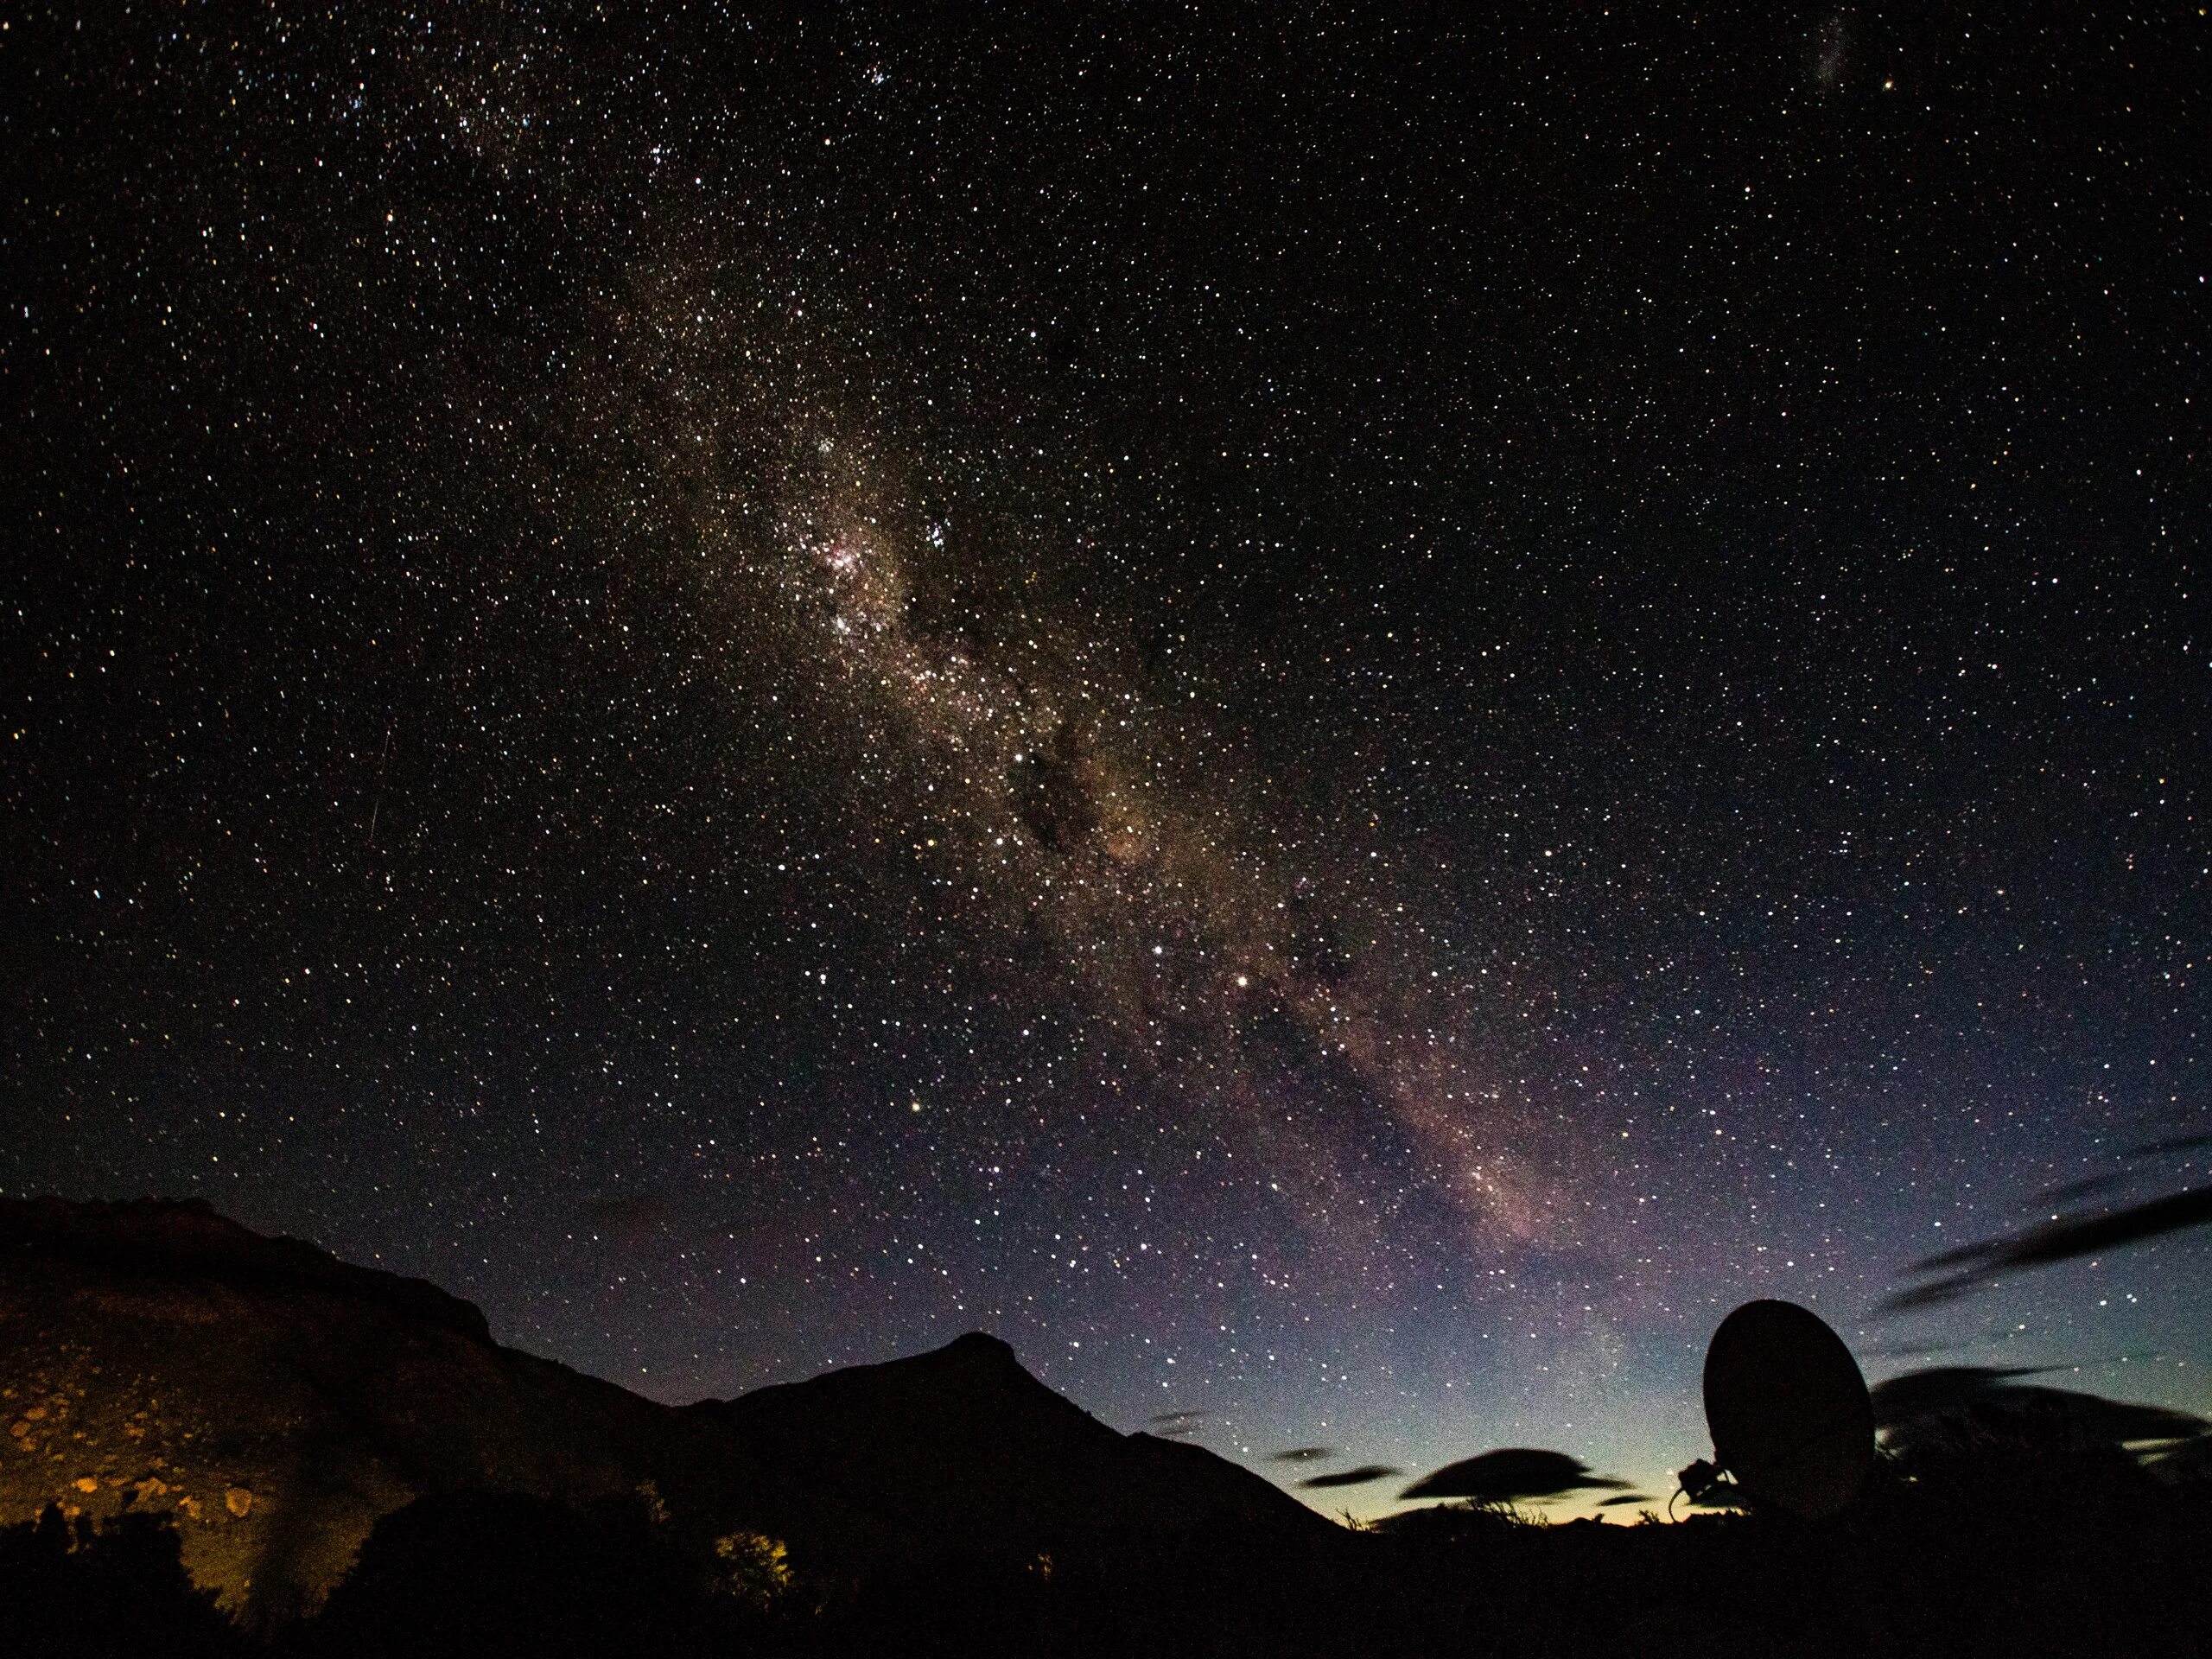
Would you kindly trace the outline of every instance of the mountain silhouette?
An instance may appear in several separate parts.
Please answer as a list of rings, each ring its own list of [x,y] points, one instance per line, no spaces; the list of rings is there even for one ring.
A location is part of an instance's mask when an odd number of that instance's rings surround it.
[[[1223,1529],[1311,1537],[1331,1524],[1266,1481],[1195,1446],[1111,1429],[1029,1376],[1003,1341],[973,1332],[936,1351],[685,1407],[670,1407],[493,1341],[480,1310],[424,1281],[350,1265],[301,1240],[259,1236],[197,1201],[79,1202],[0,1200],[1,1525],[33,1519],[49,1503],[97,1523],[129,1512],[172,1516],[191,1578],[251,1623],[280,1623],[312,1609],[344,1575],[377,1520],[426,1495],[512,1493],[577,1503],[645,1492],[678,1534],[701,1541],[742,1529],[789,1541],[795,1564],[828,1576],[956,1552],[1020,1560],[1085,1543],[1155,1542]]]
[[[1118,1433],[1028,1375],[1003,1340],[974,1332],[935,1351],[758,1389],[730,1402],[687,1408],[723,1424],[785,1496],[777,1522],[795,1548],[854,1563],[945,1549],[1027,1558],[1061,1548],[1157,1537],[1164,1529],[1194,1535],[1232,1529],[1325,1533],[1331,1525],[1269,1483],[1201,1447],[1146,1433]]]

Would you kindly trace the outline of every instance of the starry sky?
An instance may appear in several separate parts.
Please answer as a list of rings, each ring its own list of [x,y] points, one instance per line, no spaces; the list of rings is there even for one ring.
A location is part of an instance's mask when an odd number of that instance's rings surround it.
[[[893,7],[112,3],[0,18],[4,559],[0,573],[0,1192],[186,1196],[474,1298],[505,1340],[677,1401],[998,1332],[1037,1375],[1117,1427],[1172,1426],[1287,1483],[1354,1461],[1421,1470],[1497,1444],[1555,1446],[1645,1485],[1706,1451],[1695,1385],[1706,1337],[1738,1300],[1785,1295],[1822,1312],[1877,1376],[1926,1363],[2080,1366],[2073,1386],[2212,1408],[2212,1256],[2195,1233],[2024,1275],[1937,1310],[1874,1317],[1913,1261],[2056,1214],[2052,1190],[2120,1173],[2157,1191],[2201,1179],[2206,1148],[2121,1157],[2209,1128],[2212,608],[2206,606],[2207,23],[2193,8],[1478,9],[1321,5]],[[1316,1497],[1387,1507],[1391,1482]]]

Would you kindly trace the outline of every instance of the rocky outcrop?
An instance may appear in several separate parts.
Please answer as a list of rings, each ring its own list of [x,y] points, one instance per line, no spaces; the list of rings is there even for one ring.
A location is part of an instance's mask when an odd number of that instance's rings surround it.
[[[676,1529],[704,1540],[740,1529],[790,1541],[794,1564],[833,1577],[954,1551],[1030,1559],[1058,1549],[1222,1530],[1310,1537],[1330,1525],[1267,1482],[1198,1448],[1110,1429],[1027,1375],[1004,1343],[975,1333],[935,1352],[684,1408],[669,1407],[493,1341],[479,1310],[425,1282],[348,1265],[301,1240],[262,1237],[196,1202],[81,1203],[0,1200],[0,1525],[32,1517],[50,1503],[93,1519],[146,1509],[175,1516],[191,1575],[243,1617],[276,1622],[311,1607],[338,1581],[379,1517],[427,1493],[506,1491],[582,1503],[650,1489]]]

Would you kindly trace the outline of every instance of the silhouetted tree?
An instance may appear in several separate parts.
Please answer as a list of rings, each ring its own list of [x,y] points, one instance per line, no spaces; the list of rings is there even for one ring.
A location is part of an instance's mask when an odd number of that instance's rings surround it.
[[[124,1515],[95,1529],[86,1516],[72,1525],[51,1505],[35,1521],[0,1530],[0,1649],[14,1659],[81,1659],[87,1655],[146,1652],[196,1659],[244,1654],[251,1644],[216,1607],[212,1594],[195,1590],[181,1567],[178,1535],[165,1516]]]
[[[304,1635],[302,1646],[315,1659],[351,1659],[403,1654],[424,1659],[517,1653],[551,1659],[598,1659],[639,1654],[743,1653],[757,1646],[758,1620],[741,1600],[716,1593],[712,1567],[681,1545],[646,1505],[607,1502],[582,1509],[513,1493],[426,1497],[384,1518],[364,1545],[355,1567]]]

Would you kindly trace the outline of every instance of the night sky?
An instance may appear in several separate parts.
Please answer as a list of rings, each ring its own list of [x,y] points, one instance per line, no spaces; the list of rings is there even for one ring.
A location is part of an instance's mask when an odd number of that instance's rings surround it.
[[[2212,1408],[2212,1245],[2193,1232],[2026,1275],[1929,1313],[1870,1318],[1915,1260],[2057,1214],[2068,1184],[2126,1173],[2113,1201],[2201,1180],[2208,1151],[2120,1154],[2212,1127],[2212,661],[2203,439],[2212,268],[2203,13],[1908,5],[1668,16],[1637,9],[1278,6],[904,8],[556,5],[112,4],[0,17],[0,1192],[186,1196],[479,1300],[502,1339],[676,1401],[997,1332],[1039,1377],[1121,1428],[1194,1412],[1194,1438],[1287,1481],[1357,1461],[1421,1470],[1497,1444],[1554,1446],[1646,1484],[1707,1450],[1695,1383],[1707,1336],[1740,1300],[1789,1296],[1835,1323],[1874,1376],[1927,1363],[2082,1366],[2069,1386]],[[1313,1495],[1373,1507],[1395,1483]]]

